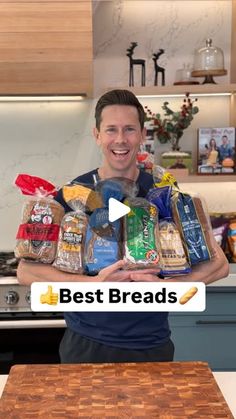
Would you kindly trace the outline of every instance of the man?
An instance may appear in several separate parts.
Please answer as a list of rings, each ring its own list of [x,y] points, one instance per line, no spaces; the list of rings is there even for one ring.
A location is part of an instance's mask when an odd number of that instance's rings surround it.
[[[159,312],[147,313],[134,312],[126,313],[65,313],[67,329],[60,345],[60,351],[61,361],[65,363],[94,362],[127,362],[150,361],[173,361],[174,346],[170,339],[170,332],[168,322],[168,313]],[[145,113],[143,108],[136,97],[130,92],[125,90],[114,90],[103,95],[98,101],[95,112],[96,124],[94,135],[97,145],[101,148],[103,155],[103,162],[100,168],[75,179],[79,182],[92,184],[94,173],[102,180],[113,177],[124,177],[135,181],[139,189],[138,196],[144,197],[152,184],[152,176],[137,169],[136,162],[136,156],[140,146],[145,140],[146,132],[144,126]],[[162,281],[157,277],[158,269],[148,269],[137,271],[129,271],[121,270],[124,262],[120,261],[101,270],[96,277],[66,273],[57,270],[53,267],[40,264],[31,264],[21,261],[18,270],[18,278],[21,284],[30,284],[35,281]],[[228,275],[228,263],[222,251],[212,237],[215,253],[214,259],[194,267],[192,273],[172,280],[187,281],[201,281],[208,283]],[[70,209],[64,202],[60,191],[56,199],[63,204],[66,210]]]
[[[219,147],[218,149],[219,157],[219,162],[222,163],[225,158],[232,158],[233,156],[233,150],[229,143],[229,141],[227,135],[223,135],[222,138],[222,143]]]

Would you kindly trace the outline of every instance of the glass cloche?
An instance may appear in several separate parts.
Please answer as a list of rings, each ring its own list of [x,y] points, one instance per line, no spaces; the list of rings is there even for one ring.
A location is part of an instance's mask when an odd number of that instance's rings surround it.
[[[224,68],[224,55],[222,49],[218,47],[212,45],[212,40],[207,38],[206,43],[206,47],[201,48],[196,51],[194,57],[194,62],[193,69],[192,74],[191,72],[192,77],[205,77],[203,83],[215,83],[212,76],[219,76],[226,75],[227,71]]]

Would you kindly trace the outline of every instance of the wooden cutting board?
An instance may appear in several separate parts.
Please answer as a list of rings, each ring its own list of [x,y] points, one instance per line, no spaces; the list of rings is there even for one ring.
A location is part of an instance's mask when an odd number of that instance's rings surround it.
[[[226,418],[234,419],[229,409],[207,363],[199,362],[157,363],[78,364],[50,365],[17,365],[12,367],[1,401],[0,410],[0,419],[7,419],[12,418],[16,419],[53,418],[59,419],[76,418],[118,418],[137,418],[184,419],[193,418],[197,419]]]

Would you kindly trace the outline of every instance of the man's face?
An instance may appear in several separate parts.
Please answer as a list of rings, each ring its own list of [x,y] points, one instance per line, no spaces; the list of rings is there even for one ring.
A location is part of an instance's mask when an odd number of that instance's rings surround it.
[[[104,157],[104,165],[110,169],[116,171],[126,171],[136,166],[136,156],[141,143],[145,140],[146,129],[141,130],[141,129],[138,117],[138,112],[136,108],[132,106],[120,105],[109,105],[104,108],[101,115],[101,122],[99,131],[95,128],[94,133],[98,146],[100,146]]]

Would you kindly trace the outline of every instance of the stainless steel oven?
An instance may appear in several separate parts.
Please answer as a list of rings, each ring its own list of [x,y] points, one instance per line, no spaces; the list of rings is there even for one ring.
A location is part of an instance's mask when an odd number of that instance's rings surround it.
[[[4,252],[1,252],[0,257],[0,374],[7,374],[12,365],[22,363],[60,363],[58,352],[59,344],[65,329],[65,323],[63,317],[63,313],[48,313],[32,312],[30,305],[30,287],[21,285],[17,281],[15,268],[6,271],[5,267],[1,268],[4,264],[1,256]],[[7,258],[7,254],[10,259],[13,253],[7,252],[5,256],[5,260],[12,260]]]

